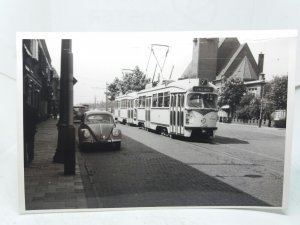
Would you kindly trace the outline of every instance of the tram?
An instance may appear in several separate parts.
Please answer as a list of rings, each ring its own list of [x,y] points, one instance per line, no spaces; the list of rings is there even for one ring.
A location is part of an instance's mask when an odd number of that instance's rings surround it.
[[[135,104],[135,100],[137,97],[137,92],[133,92],[129,91],[124,95],[116,97],[114,104],[114,114],[115,120],[121,123],[125,124],[127,123],[128,124],[137,125],[136,120],[136,113],[134,112]]]
[[[133,94],[135,95],[124,95],[117,98],[117,107],[115,111],[119,112],[122,108],[122,100],[127,100],[127,104],[123,102],[123,108],[127,107],[127,117],[125,118],[118,114],[117,117],[119,122],[129,121],[131,123],[147,129],[154,130],[165,135],[190,137],[192,136],[196,137],[203,136],[213,139],[217,128],[216,124],[218,119],[217,110],[218,89],[206,80],[195,78],[193,79],[185,79],[174,81],[166,81],[159,85],[142,90]],[[129,112],[133,111],[132,118]]]

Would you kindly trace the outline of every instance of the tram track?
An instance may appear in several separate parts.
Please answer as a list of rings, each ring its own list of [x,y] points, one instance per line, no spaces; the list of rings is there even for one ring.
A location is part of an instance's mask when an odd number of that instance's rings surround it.
[[[220,154],[233,159],[244,162],[243,165],[260,166],[262,166],[272,172],[277,174],[278,175],[283,176],[283,172],[278,171],[265,165],[254,163],[249,160],[247,160],[237,157],[230,153],[226,153],[222,150],[212,149],[192,143],[188,142],[186,142],[186,144],[195,146],[200,147],[205,150],[211,152],[209,153],[214,153],[220,155]],[[237,149],[239,150],[244,151],[248,153],[253,153],[251,154],[260,155],[256,153],[241,149]],[[226,145],[224,145],[228,148],[232,148],[230,146]],[[283,161],[281,160],[277,160],[281,162]],[[197,150],[195,151],[201,151],[199,150],[201,149]],[[230,164],[233,165],[235,164]],[[234,148],[236,149],[238,148]],[[272,162],[274,162],[273,160]]]
[[[223,156],[239,162],[242,162],[240,163],[232,163],[227,165],[233,165],[237,164],[244,165],[258,166],[263,167],[271,172],[276,174],[278,176],[283,176],[283,170],[282,172],[275,169],[265,164],[259,163],[257,163],[257,161],[272,162],[270,163],[275,162],[275,163],[282,162],[283,164],[283,160],[279,159],[280,158],[270,156],[266,154],[250,151],[246,149],[233,146],[226,144],[219,143],[218,144],[217,139],[213,140],[208,143],[198,142],[197,143],[186,140],[174,139],[170,139],[170,141],[174,141],[178,143],[194,147],[189,149],[197,152],[201,152],[205,151],[206,154],[218,156],[222,155]],[[236,151],[242,152],[246,154],[251,155],[253,155],[248,158],[252,158],[254,160],[248,160],[244,158],[246,157],[238,157],[233,151],[232,153],[228,152],[224,152],[224,150],[231,151],[231,150]],[[153,135],[164,138],[168,138],[163,135],[156,134],[152,133]],[[217,148],[217,147],[211,147],[214,146],[218,146],[218,147],[222,146],[222,149],[218,149]],[[210,143],[210,146],[205,146]],[[142,130],[146,132],[148,131],[144,130]],[[253,157],[254,154],[255,158]]]

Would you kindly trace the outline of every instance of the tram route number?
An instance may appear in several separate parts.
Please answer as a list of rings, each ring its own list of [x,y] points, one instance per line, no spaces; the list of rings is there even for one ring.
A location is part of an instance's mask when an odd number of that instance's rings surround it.
[[[198,86],[194,86],[193,89],[194,92],[213,92],[213,87],[206,87]]]

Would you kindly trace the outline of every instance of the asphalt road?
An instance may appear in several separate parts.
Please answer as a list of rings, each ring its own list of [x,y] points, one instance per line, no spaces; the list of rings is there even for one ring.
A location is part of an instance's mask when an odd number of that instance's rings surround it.
[[[181,162],[233,187],[249,194],[273,206],[281,206],[282,202],[283,182],[285,143],[285,130],[265,127],[260,128],[253,126],[226,124],[219,123],[216,137],[212,142],[204,140],[188,140],[172,139],[133,127],[119,125],[123,133],[141,143],[157,151]]]
[[[82,162],[90,174],[100,207],[137,207],[162,206],[280,206],[282,193],[284,146],[284,130],[279,130],[272,128],[260,128],[220,124],[216,139],[212,143],[201,140],[196,141],[172,139],[136,128],[118,124],[124,135],[121,150],[116,151],[106,146],[98,146],[81,154]]]

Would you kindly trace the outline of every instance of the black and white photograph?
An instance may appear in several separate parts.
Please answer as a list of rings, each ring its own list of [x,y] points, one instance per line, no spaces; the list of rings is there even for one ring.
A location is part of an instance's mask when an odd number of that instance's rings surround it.
[[[19,106],[22,113],[20,163],[23,176],[19,185],[24,198],[24,211],[78,209],[118,209],[144,207],[225,207],[282,208],[286,203],[290,145],[288,135],[290,115],[288,110],[290,105],[289,90],[291,59],[290,54],[296,37],[287,37],[282,30],[278,35],[266,36],[261,32],[218,34],[206,36],[196,32],[70,33],[24,34],[17,44],[22,48],[18,51],[21,69],[18,79],[21,83],[18,97],[23,104]]]

